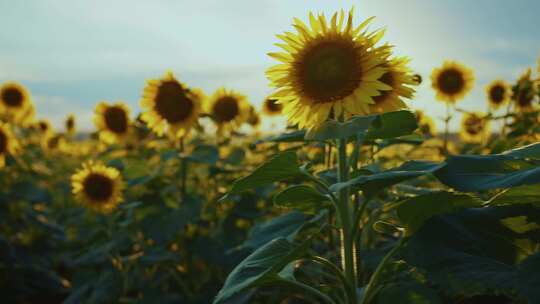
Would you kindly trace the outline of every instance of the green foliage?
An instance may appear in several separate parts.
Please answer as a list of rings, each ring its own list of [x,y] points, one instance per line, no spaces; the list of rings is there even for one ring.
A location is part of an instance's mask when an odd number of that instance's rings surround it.
[[[296,185],[286,188],[275,196],[274,197],[274,203],[278,206],[294,209],[310,214],[314,214],[325,208],[331,206],[329,198],[310,186],[304,185]]]

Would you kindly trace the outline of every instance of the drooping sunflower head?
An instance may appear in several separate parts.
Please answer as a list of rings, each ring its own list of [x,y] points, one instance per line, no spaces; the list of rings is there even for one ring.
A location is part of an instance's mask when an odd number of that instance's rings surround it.
[[[269,116],[281,115],[280,114],[282,113],[283,105],[277,101],[279,100],[275,98],[274,99],[271,95],[264,100],[263,105],[263,113]]]
[[[495,110],[499,108],[502,105],[508,102],[508,101],[511,96],[511,89],[509,85],[505,81],[501,80],[495,80],[489,84],[486,88],[486,94],[489,106]]]
[[[0,121],[0,168],[5,167],[5,159],[7,155],[12,155],[16,154],[19,148],[19,144],[11,130],[11,126],[6,123]]]
[[[99,132],[100,139],[107,143],[124,142],[129,135],[130,129],[129,109],[125,103],[121,102],[114,104],[109,104],[106,102],[100,102],[96,107],[95,112],[94,123]]]
[[[465,142],[472,143],[481,143],[489,133],[489,120],[485,119],[483,113],[465,113],[462,118],[460,136]]]
[[[76,124],[75,115],[71,114],[69,114],[66,118],[65,122],[65,126],[66,132],[67,134],[71,135],[75,134],[76,130]]]
[[[379,95],[373,97],[374,104],[369,105],[370,113],[382,113],[399,110],[407,107],[401,98],[412,98],[414,91],[410,86],[415,85],[413,78],[413,76],[407,66],[410,59],[403,57],[390,60],[381,65],[387,71],[378,80],[391,88],[388,90],[382,90]]]
[[[416,110],[416,114],[418,127],[419,130],[424,136],[431,137],[436,135],[436,126],[433,119],[420,110]]]
[[[364,115],[370,113],[369,104],[375,104],[372,97],[378,95],[381,90],[388,90],[392,89],[378,79],[386,72],[381,65],[389,53],[390,46],[374,47],[383,35],[383,31],[367,32],[365,28],[373,18],[368,19],[357,27],[353,27],[353,10],[346,15],[344,11],[334,14],[328,23],[324,15],[309,15],[310,26],[295,18],[293,23],[297,33],[287,32],[276,36],[286,43],[275,44],[286,52],[268,54],[282,63],[267,69],[267,76],[273,86],[278,89],[273,95],[283,106],[283,110],[291,124],[297,124],[301,128],[314,128],[331,116],[338,117],[342,115]]]
[[[232,90],[228,90],[224,88],[219,88],[210,98],[207,104],[207,111],[211,116],[213,120],[219,128],[228,127],[240,127],[243,123],[247,121],[250,115],[250,106],[245,96]]]
[[[140,106],[144,109],[141,118],[154,132],[160,136],[167,132],[171,137],[178,138],[183,137],[189,133],[192,127],[198,120],[201,109],[201,105],[205,98],[201,90],[190,88],[176,79],[172,72],[167,72],[162,79],[153,80],[149,80],[144,90]]]
[[[468,68],[461,64],[454,61],[445,61],[442,67],[434,69],[431,75],[432,87],[436,92],[437,99],[445,102],[454,103],[461,99],[472,89],[474,82],[474,75],[471,69]]]
[[[83,164],[81,169],[71,176],[72,191],[77,200],[82,204],[92,210],[102,213],[108,213],[114,209],[123,199],[122,192],[125,186],[124,182],[119,171],[115,168],[106,166],[100,163],[89,162]]]
[[[20,84],[13,82],[8,82],[3,84],[0,88],[0,114],[8,115],[8,116],[17,118],[25,112],[25,109],[31,105],[30,95],[28,91],[25,87]]]
[[[516,84],[512,89],[512,99],[514,100],[518,110],[522,112],[526,112],[533,109],[533,103],[535,96],[535,86],[531,76],[532,72],[530,67],[525,73],[521,75]]]

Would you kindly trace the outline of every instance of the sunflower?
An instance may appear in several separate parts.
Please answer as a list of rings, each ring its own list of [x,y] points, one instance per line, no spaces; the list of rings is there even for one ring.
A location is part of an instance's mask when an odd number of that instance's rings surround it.
[[[42,138],[41,144],[44,150],[49,153],[54,152],[60,151],[62,152],[66,151],[67,144],[66,143],[64,136],[61,134],[52,134],[49,136],[45,136],[47,137]]]
[[[45,119],[41,119],[37,121],[35,127],[42,135],[46,136],[50,135],[53,131],[52,127],[49,121]]]
[[[197,121],[201,110],[201,104],[205,97],[201,90],[190,88],[176,79],[172,72],[167,72],[162,79],[152,80],[148,81],[143,93],[143,97],[140,103],[145,111],[140,118],[160,137],[167,131],[170,136],[174,138],[180,138],[186,136]]]
[[[13,155],[18,151],[19,145],[12,132],[10,126],[6,123],[0,121],[0,168],[5,167],[5,159],[7,155]]]
[[[369,105],[369,113],[382,113],[399,110],[399,109],[408,108],[401,98],[411,98],[414,92],[414,90],[408,86],[415,85],[414,79],[407,66],[410,59],[403,57],[390,60],[382,65],[387,71],[378,80],[392,88],[388,90],[381,91],[380,95],[373,97],[374,104]]]
[[[65,123],[66,134],[71,135],[75,134],[76,130],[76,124],[75,117],[73,114],[69,114],[66,118]]]
[[[531,78],[531,74],[532,72],[530,67],[518,80],[516,85],[512,89],[512,98],[516,103],[517,107],[520,111],[525,112],[529,111],[533,109],[533,101],[535,97],[535,87],[532,79]]]
[[[489,121],[483,118],[485,116],[481,113],[465,113],[462,118],[462,122],[461,127],[460,136],[465,142],[472,143],[481,143],[485,137],[489,132]]]
[[[260,121],[260,116],[257,112],[253,106],[250,106],[249,112],[249,116],[247,120],[247,123],[251,126],[255,128],[259,126],[261,119]]]
[[[89,162],[83,164],[81,168],[71,177],[72,191],[78,201],[85,206],[97,212],[108,213],[114,209],[123,199],[122,192],[125,186],[124,182],[118,170],[112,167],[108,167],[100,163]]]
[[[6,115],[12,119],[18,119],[25,111],[31,104],[30,95],[26,88],[20,84],[13,82],[8,82],[3,84],[0,88],[0,114]]]
[[[283,105],[279,103],[277,99],[272,97],[268,97],[264,100],[263,105],[263,113],[269,116],[273,116],[282,114]]]
[[[419,74],[414,74],[412,77],[413,82],[414,80],[415,85],[420,85],[423,81],[423,77]]]
[[[297,124],[301,128],[314,128],[331,116],[335,117],[355,115],[365,115],[370,113],[370,104],[376,104],[372,97],[380,95],[380,91],[393,89],[379,80],[387,70],[382,65],[391,50],[389,46],[377,47],[373,46],[383,37],[383,31],[367,32],[365,28],[373,18],[368,19],[357,27],[353,27],[353,12],[351,9],[345,22],[345,12],[335,13],[328,24],[324,15],[314,16],[311,12],[309,15],[310,27],[298,19],[294,19],[294,26],[297,33],[287,32],[276,36],[286,43],[275,44],[286,51],[267,54],[281,62],[267,70],[266,74],[272,85],[278,89],[273,95],[283,106],[283,110],[291,124]]]
[[[211,115],[214,122],[215,122],[219,129],[223,129],[225,127],[239,127],[250,118],[250,106],[245,96],[232,90],[228,90],[224,88],[217,89],[207,102],[207,112]]]
[[[436,135],[436,127],[433,119],[425,114],[424,112],[420,110],[416,110],[416,114],[418,127],[419,131],[425,136],[427,136],[431,137]]]
[[[99,138],[106,143],[124,142],[128,136],[130,130],[129,109],[125,103],[120,102],[110,105],[106,102],[100,102],[96,107],[95,111],[94,122],[99,132]]]
[[[474,82],[474,76],[472,70],[471,70],[463,65],[454,61],[445,61],[442,67],[434,69],[431,75],[432,86],[436,93],[437,100],[438,99],[445,102],[454,103],[462,98],[472,89]]]
[[[501,80],[495,80],[489,84],[486,88],[486,93],[489,105],[492,109],[496,110],[502,105],[506,103],[509,99],[511,95],[511,89],[509,85],[505,81]]]

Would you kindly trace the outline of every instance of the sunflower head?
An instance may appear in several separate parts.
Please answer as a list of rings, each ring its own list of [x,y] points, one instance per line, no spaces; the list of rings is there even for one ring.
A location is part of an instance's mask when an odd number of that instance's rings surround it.
[[[40,133],[47,136],[48,135],[52,133],[53,131],[52,127],[49,121],[45,119],[41,119],[37,121],[35,127]]]
[[[5,159],[7,155],[12,155],[16,154],[19,148],[19,144],[11,130],[11,126],[6,123],[0,121],[0,168],[5,167]]]
[[[114,209],[123,199],[122,192],[125,186],[124,182],[118,170],[112,167],[108,167],[100,163],[95,163],[91,161],[83,164],[81,168],[71,177],[72,191],[77,200],[82,204],[92,210],[103,213],[108,213]]]
[[[66,151],[66,147],[67,145],[64,136],[61,134],[52,134],[48,136],[43,137],[41,143],[42,147],[46,152],[51,153],[57,152],[59,151],[63,152]]]
[[[531,78],[531,69],[529,68],[518,80],[516,85],[512,89],[512,99],[514,100],[518,110],[524,112],[529,111],[533,109],[533,102],[536,94],[534,82]]]
[[[250,118],[250,106],[245,96],[232,90],[228,90],[224,88],[219,88],[210,98],[206,110],[211,116],[213,120],[220,129],[226,127],[239,127]]]
[[[278,89],[273,95],[283,106],[283,111],[291,124],[296,124],[300,127],[314,128],[331,116],[365,115],[370,113],[370,104],[374,104],[373,97],[379,95],[381,90],[390,90],[391,87],[379,80],[386,71],[382,65],[389,52],[390,46],[374,47],[383,35],[383,31],[368,32],[364,29],[370,22],[371,18],[356,27],[353,26],[353,10],[347,14],[343,11],[334,14],[329,23],[324,15],[309,15],[309,26],[298,19],[293,19],[296,33],[288,32],[278,36],[284,43],[275,44],[285,51],[268,55],[282,62],[266,71],[272,86]]]
[[[472,143],[481,143],[488,134],[489,132],[489,120],[485,119],[483,113],[465,113],[462,118],[460,136],[465,142]]]
[[[437,100],[438,99],[445,102],[454,103],[462,98],[472,89],[474,82],[474,76],[472,70],[459,63],[452,61],[445,61],[442,67],[434,69],[431,75],[432,86],[436,93]]]
[[[144,110],[141,119],[156,133],[161,136],[167,131],[170,136],[176,138],[180,138],[186,136],[197,121],[201,110],[201,104],[205,97],[201,90],[189,88],[184,84],[178,81],[171,72],[167,72],[162,79],[152,80],[147,81],[147,85],[144,89],[141,105]]]
[[[419,74],[414,74],[412,77],[412,79],[415,85],[420,85],[423,81],[423,77]]]
[[[419,110],[416,110],[416,114],[418,127],[419,131],[425,136],[430,137],[432,137],[436,135],[436,127],[434,122],[432,118],[426,115],[423,111]]]
[[[282,113],[283,105],[278,102],[278,99],[277,99],[270,96],[264,100],[263,105],[263,113],[269,116],[279,115]]]
[[[8,82],[3,84],[0,88],[0,114],[6,114],[10,116],[17,116],[24,112],[24,111],[31,103],[30,99],[30,95],[26,88],[18,83],[12,82]]]
[[[256,109],[252,106],[250,106],[249,112],[249,116],[247,120],[247,123],[251,126],[255,128],[259,126],[260,122],[261,122],[259,113],[257,113]]]
[[[75,117],[73,114],[69,114],[66,118],[65,122],[65,126],[66,132],[67,134],[71,135],[75,134],[76,130],[76,122]]]
[[[491,108],[495,110],[499,108],[503,104],[507,103],[511,95],[511,89],[509,85],[505,81],[501,80],[495,80],[489,84],[486,88],[486,92],[488,103]]]
[[[129,109],[125,103],[119,102],[115,104],[109,104],[106,102],[100,102],[96,107],[95,111],[94,122],[99,132],[100,139],[107,143],[124,142],[129,135],[130,129]]]

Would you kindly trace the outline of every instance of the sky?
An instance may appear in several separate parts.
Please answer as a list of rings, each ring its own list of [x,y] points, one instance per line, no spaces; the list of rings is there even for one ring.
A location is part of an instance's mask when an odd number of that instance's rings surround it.
[[[189,86],[202,88],[209,95],[221,85],[244,93],[255,106],[260,106],[265,96],[271,92],[264,71],[276,62],[265,54],[277,50],[275,35],[292,29],[291,24],[295,16],[305,21],[309,11],[331,14],[337,10],[355,7],[355,25],[370,16],[377,16],[370,28],[386,28],[384,40],[395,46],[395,53],[412,58],[410,67],[424,77],[424,83],[419,87],[415,98],[408,103],[411,108],[422,109],[436,118],[444,115],[444,104],[436,101],[429,80],[430,71],[447,59],[456,60],[474,69],[476,80],[474,90],[457,106],[469,110],[486,110],[484,87],[493,79],[515,80],[527,67],[535,67],[540,53],[539,27],[540,0],[451,0],[376,0],[348,1],[326,0],[195,0],[109,1],[56,0],[24,1],[0,0],[0,82],[17,81],[28,87],[36,105],[38,118],[49,118],[58,129],[67,114],[76,112],[81,129],[91,130],[94,105],[103,100],[128,102],[133,114],[139,112],[139,101],[146,80],[161,77],[168,69]],[[453,128],[460,123],[454,118]]]

